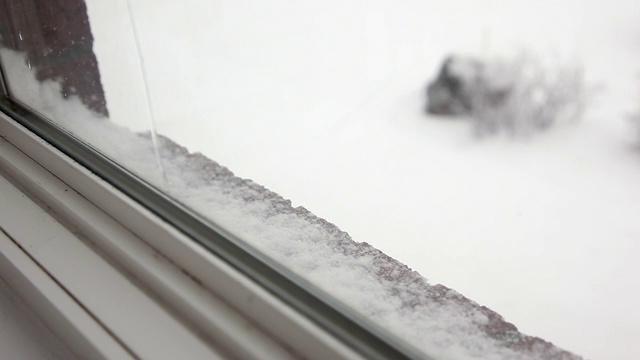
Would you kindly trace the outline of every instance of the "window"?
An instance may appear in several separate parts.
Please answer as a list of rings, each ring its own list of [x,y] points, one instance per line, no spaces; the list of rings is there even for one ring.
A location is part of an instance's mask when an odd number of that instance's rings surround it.
[[[441,285],[434,285],[402,263],[493,308],[529,332],[577,353],[595,357],[611,352],[590,345],[603,337],[628,357],[631,345],[609,335],[623,328],[632,329],[635,319],[612,315],[581,340],[567,334],[588,314],[610,309],[611,299],[593,295],[597,287],[578,279],[585,274],[612,291],[631,281],[633,243],[640,229],[636,223],[638,170],[623,160],[624,124],[601,122],[602,115],[625,111],[630,105],[634,59],[628,39],[610,47],[608,38],[616,32],[630,34],[638,5],[622,1],[615,7],[577,2],[559,10],[556,3],[517,4],[506,2],[400,5],[385,1],[363,4],[278,2],[246,5],[230,1],[194,1],[181,8],[169,1],[20,1],[2,2],[2,67],[8,93],[3,105],[6,112],[216,256],[331,333],[364,354],[369,347],[400,354],[458,358],[468,356],[571,356],[543,340],[523,335],[494,312]],[[500,75],[507,75],[508,106],[466,112],[461,120],[425,113],[428,79],[438,76],[445,56],[452,51],[480,54],[474,58],[497,63]],[[580,125],[545,123],[530,129],[512,119],[539,119],[557,103],[551,118],[564,114],[566,104],[579,105]],[[607,275],[589,273],[593,254],[599,254]],[[535,318],[561,318],[572,326],[542,326]],[[596,299],[577,312],[574,298],[566,292]],[[605,81],[616,85],[609,91],[591,92],[590,84]],[[149,243],[170,259],[168,245]],[[457,67],[457,74],[474,67],[475,59]],[[577,53],[585,73],[567,59]],[[638,293],[634,288],[628,304],[618,308],[630,310]],[[518,45],[531,47],[519,57],[512,56]],[[559,46],[555,60],[544,47]],[[585,150],[591,142],[609,150]],[[532,94],[526,107],[520,94]],[[615,240],[615,245],[604,245],[606,236]],[[174,259],[180,267],[189,259]],[[545,30],[533,25],[545,21]]]

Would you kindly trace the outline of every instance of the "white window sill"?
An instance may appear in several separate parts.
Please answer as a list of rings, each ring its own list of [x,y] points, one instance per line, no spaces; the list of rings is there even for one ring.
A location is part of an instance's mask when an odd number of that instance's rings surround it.
[[[155,359],[236,357],[241,358],[359,358],[353,351],[257,285],[91,173],[2,114],[0,118],[0,165],[3,200],[0,206],[0,224],[8,235],[2,237],[2,257],[6,268],[1,269],[3,278],[12,275],[17,279],[9,284],[23,296],[33,300],[29,303],[45,321],[76,353],[89,358],[136,358]]]

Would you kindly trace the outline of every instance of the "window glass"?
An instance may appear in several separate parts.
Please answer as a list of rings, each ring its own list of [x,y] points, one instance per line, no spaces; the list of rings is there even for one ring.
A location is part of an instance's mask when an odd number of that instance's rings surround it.
[[[181,202],[194,209],[427,353],[450,358],[543,352],[569,355],[519,334],[494,313],[466,305],[467,299],[437,283],[442,283],[505,316],[523,331],[590,358],[634,358],[640,320],[633,310],[640,299],[637,258],[640,253],[640,173],[636,133],[627,120],[639,111],[640,4],[634,1],[460,1],[261,1],[251,2],[194,0],[184,3],[162,0],[112,1],[2,1],[2,64],[11,95],[75,134]]]
[[[126,8],[105,7],[103,14],[115,26],[123,27],[129,31],[116,38],[110,38],[103,40],[117,42],[117,47],[110,56],[109,62],[118,67],[119,86],[115,88],[105,86],[105,77],[100,75],[100,64],[95,54],[95,37],[89,22],[89,15],[84,0],[36,1],[27,0],[12,1],[1,1],[0,26],[3,49],[0,54],[9,93],[15,99],[68,130],[130,168],[144,175],[149,180],[157,184],[163,177],[158,156],[153,156],[152,123],[139,61],[136,55],[135,41]],[[130,133],[130,128],[147,135],[137,136],[137,141],[113,141]],[[108,92],[109,104],[107,109],[105,88]],[[126,115],[127,108],[133,115]]]

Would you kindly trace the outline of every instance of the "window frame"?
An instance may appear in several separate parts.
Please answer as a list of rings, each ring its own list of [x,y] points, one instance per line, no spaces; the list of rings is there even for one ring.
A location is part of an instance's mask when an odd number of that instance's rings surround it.
[[[37,316],[44,325],[78,358],[95,359],[133,359],[140,358],[159,359],[181,357],[185,352],[194,358],[222,358],[219,349],[194,336],[190,328],[181,320],[176,318],[159,302],[140,288],[133,279],[122,273],[80,236],[76,229],[63,218],[52,215],[53,198],[46,199],[33,194],[32,189],[41,188],[88,214],[96,214],[90,204],[82,202],[78,195],[43,169],[4,139],[0,139],[2,174],[0,186],[5,201],[0,209],[0,277]],[[21,179],[21,173],[29,177]]]

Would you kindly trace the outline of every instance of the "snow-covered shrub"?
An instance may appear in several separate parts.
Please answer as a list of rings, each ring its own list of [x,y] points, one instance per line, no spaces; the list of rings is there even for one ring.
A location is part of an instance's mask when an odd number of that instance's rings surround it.
[[[495,134],[502,132],[517,136],[525,136],[548,129],[557,124],[579,120],[583,113],[588,95],[581,66],[558,64],[550,66],[529,55],[524,55],[510,61],[488,62],[483,71],[482,78],[484,82],[473,92],[471,112],[475,133],[481,136]],[[485,89],[487,88],[509,88],[507,95],[499,101],[487,96]]]

